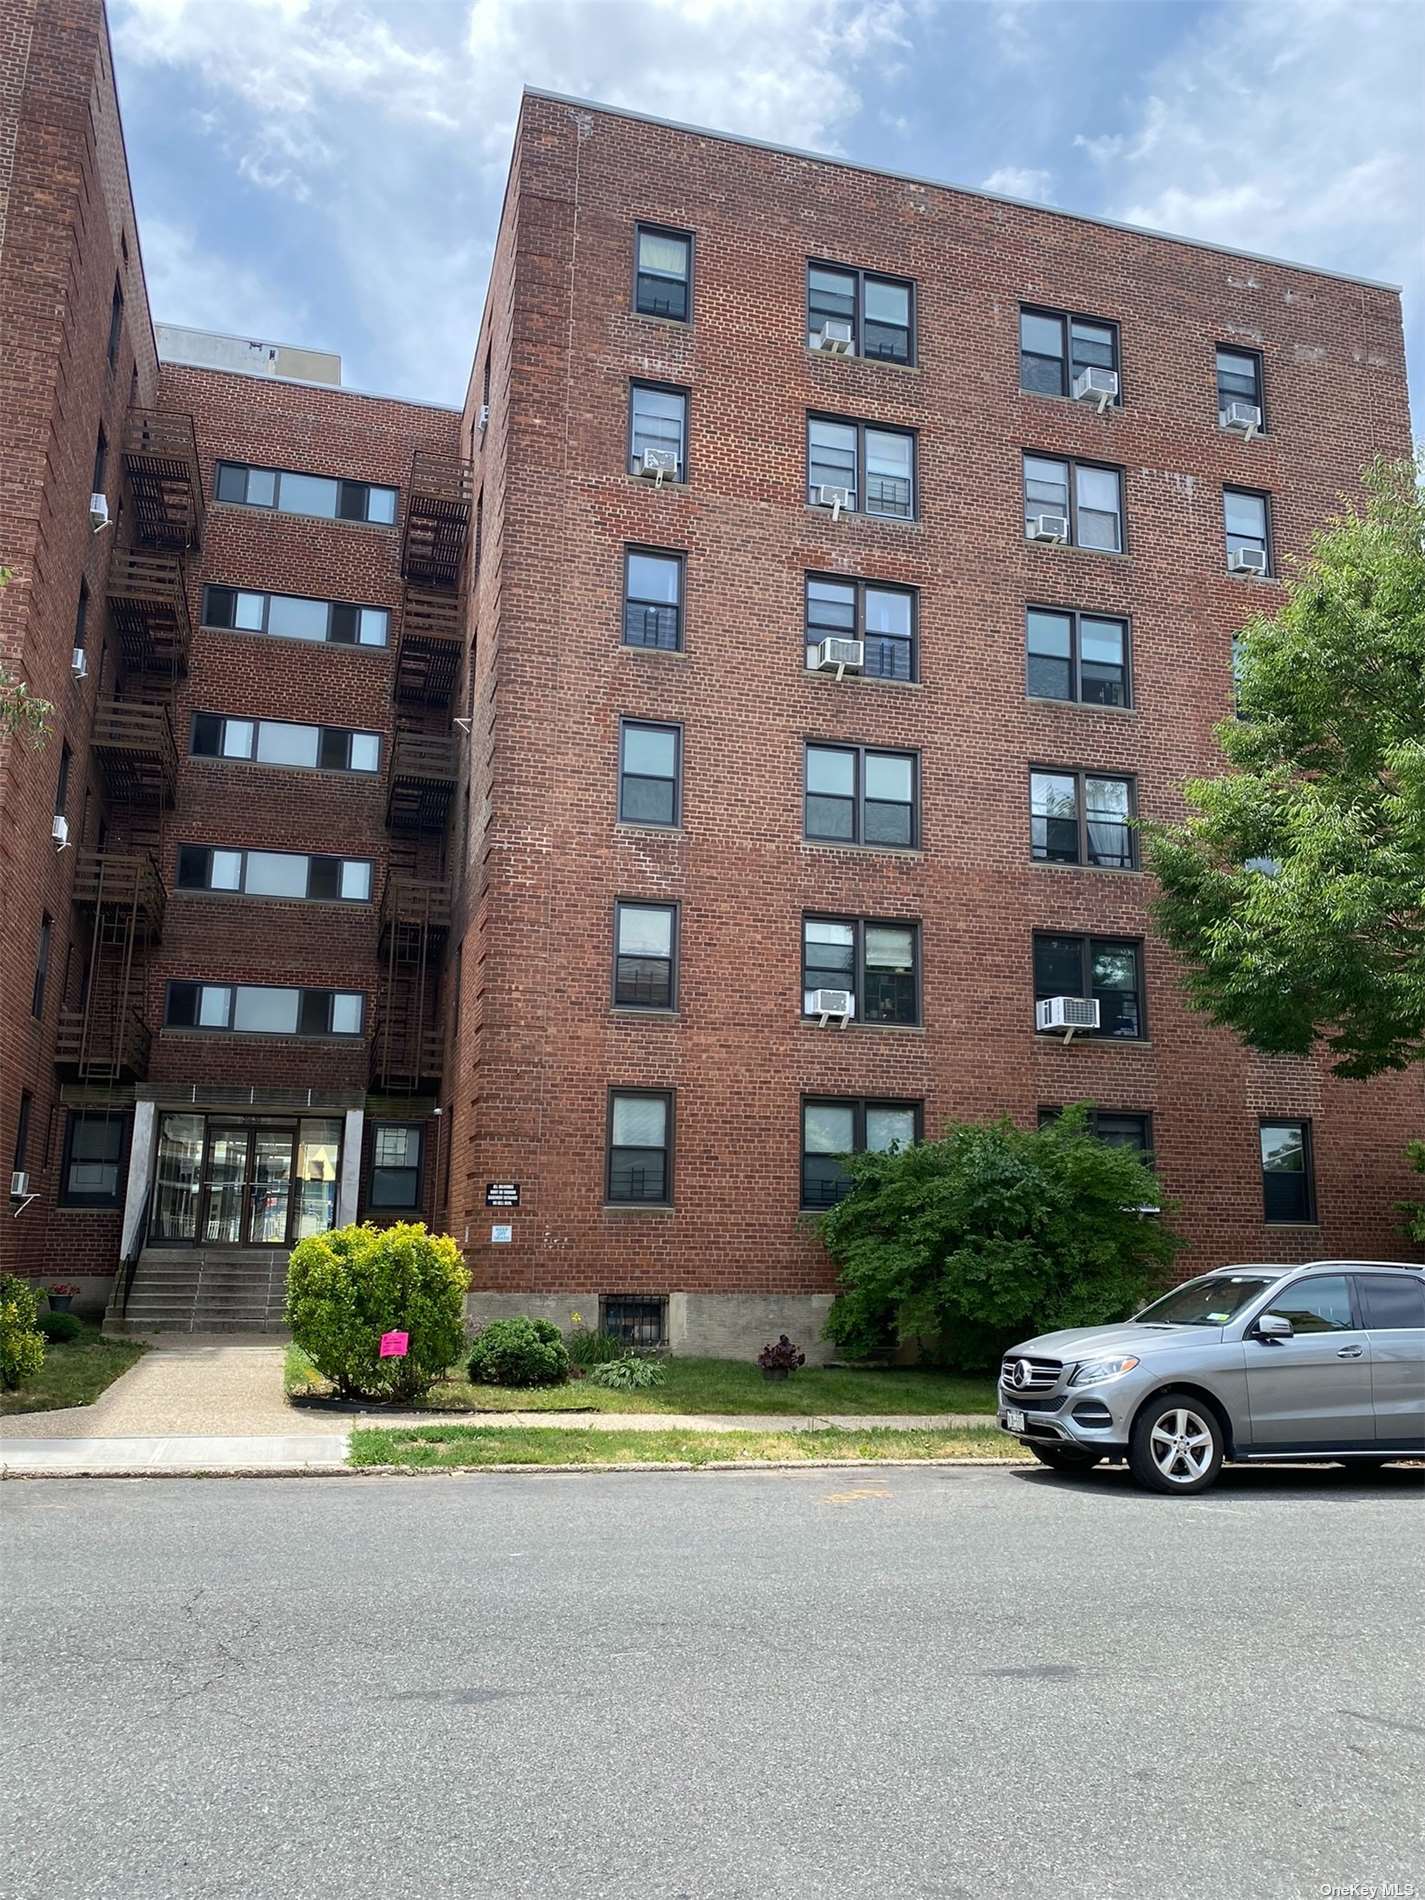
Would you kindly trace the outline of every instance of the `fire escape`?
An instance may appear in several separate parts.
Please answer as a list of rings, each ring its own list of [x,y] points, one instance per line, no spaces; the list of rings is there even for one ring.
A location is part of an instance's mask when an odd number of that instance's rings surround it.
[[[451,924],[452,894],[444,850],[448,818],[460,775],[459,750],[451,734],[449,708],[460,672],[462,633],[460,588],[470,519],[470,470],[460,459],[417,450],[406,491],[401,553],[403,599],[393,689],[398,708],[388,774],[386,824],[392,834],[391,863],[380,913],[380,990],[372,1046],[372,1082],[382,1092],[415,1094],[439,1087],[444,1061],[444,1030],[440,1006],[441,968]]]
[[[128,417],[123,452],[129,506],[124,517],[129,536],[112,551],[106,594],[118,661],[118,686],[97,704],[90,745],[105,784],[113,846],[78,854],[72,901],[90,925],[79,1006],[61,1012],[56,1053],[57,1067],[84,1083],[140,1079],[146,1072],[150,1037],[144,1015],[146,957],[161,936],[166,896],[160,873],[162,812],[174,803],[178,764],[172,712],[176,686],[187,670],[191,632],[184,558],[202,541],[203,493],[192,418],[139,410]]]

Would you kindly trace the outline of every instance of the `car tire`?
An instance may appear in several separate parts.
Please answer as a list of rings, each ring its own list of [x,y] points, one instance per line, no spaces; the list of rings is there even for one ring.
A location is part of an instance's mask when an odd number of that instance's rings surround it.
[[[1067,1446],[1032,1443],[1027,1447],[1039,1462],[1052,1469],[1065,1472],[1087,1471],[1101,1462],[1102,1454]]]
[[[1167,1495],[1190,1495],[1207,1490],[1218,1478],[1225,1450],[1224,1432],[1211,1408],[1192,1394],[1166,1392],[1153,1397],[1140,1411],[1131,1432],[1128,1463],[1138,1485]]]

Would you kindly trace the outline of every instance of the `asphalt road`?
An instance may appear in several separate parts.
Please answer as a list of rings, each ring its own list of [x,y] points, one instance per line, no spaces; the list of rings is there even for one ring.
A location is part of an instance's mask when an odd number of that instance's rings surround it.
[[[1001,1895],[1027,1900],[1326,1895],[1424,1886],[1425,1708],[1421,1680],[1425,1490],[1418,1472],[1360,1476],[1251,1469],[1199,1502],[1145,1497],[1111,1471],[1075,1480],[997,1470],[19,1483],[0,1486],[0,1555],[5,1585],[0,1736],[8,1813],[0,1880],[11,1900],[376,1900],[465,1896],[728,1900]]]

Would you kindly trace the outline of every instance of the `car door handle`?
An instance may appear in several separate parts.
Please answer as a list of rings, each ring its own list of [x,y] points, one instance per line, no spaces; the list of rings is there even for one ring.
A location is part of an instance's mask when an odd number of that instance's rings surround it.
[[[1362,1357],[1363,1351],[1362,1346],[1347,1346],[1338,1350],[1337,1356],[1344,1359],[1356,1359]]]

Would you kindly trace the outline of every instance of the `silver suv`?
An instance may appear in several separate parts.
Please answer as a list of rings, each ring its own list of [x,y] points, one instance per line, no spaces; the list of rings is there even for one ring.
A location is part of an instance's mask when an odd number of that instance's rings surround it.
[[[1015,1345],[1002,1361],[997,1422],[1045,1464],[1062,1471],[1083,1471],[1106,1459],[1127,1462],[1139,1484],[1175,1495],[1203,1491],[1215,1481],[1223,1461],[1338,1460],[1379,1465],[1396,1458],[1425,1456],[1425,1269],[1388,1262],[1320,1261],[1301,1266],[1248,1265],[1225,1267],[1176,1287],[1124,1324],[1058,1331]]]

